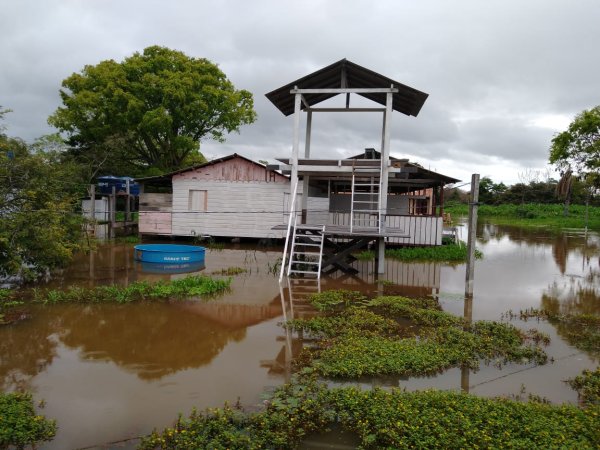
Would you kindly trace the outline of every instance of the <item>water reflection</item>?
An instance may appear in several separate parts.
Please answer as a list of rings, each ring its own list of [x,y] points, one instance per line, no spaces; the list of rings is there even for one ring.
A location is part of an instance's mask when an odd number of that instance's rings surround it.
[[[46,369],[53,363],[56,354],[57,341],[54,335],[57,329],[60,318],[56,317],[35,318],[12,325],[0,327],[0,388],[4,391],[19,389],[31,389],[31,379]]]
[[[183,314],[175,308],[170,308],[160,304],[149,304],[140,306],[89,306],[82,309],[69,311],[62,315],[63,324],[60,339],[66,346],[78,349],[84,359],[111,361],[144,379],[159,379],[167,375],[189,368],[195,368],[208,364],[231,341],[239,341],[245,338],[245,327],[224,327],[216,322],[196,314]]]

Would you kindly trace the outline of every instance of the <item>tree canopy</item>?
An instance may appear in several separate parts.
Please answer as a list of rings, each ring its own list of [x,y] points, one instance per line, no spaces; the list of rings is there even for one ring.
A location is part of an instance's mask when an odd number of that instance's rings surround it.
[[[597,106],[589,110],[585,110],[576,116],[569,126],[567,130],[556,135],[552,140],[549,159],[550,163],[555,164],[563,173],[570,169],[576,174],[580,176],[585,176],[589,174],[597,174],[600,169],[600,106]]]
[[[26,279],[33,278],[69,261],[74,250],[80,248],[82,214],[74,212],[81,193],[81,186],[74,181],[78,171],[78,167],[62,160],[62,153],[37,145],[30,147],[20,139],[12,138],[0,132],[0,278],[18,276]]]
[[[73,148],[72,152],[80,161],[118,174],[145,173],[154,168],[162,172],[173,170],[204,160],[199,150],[200,140],[208,138],[223,142],[226,133],[238,131],[242,125],[254,122],[256,118],[252,94],[245,90],[237,90],[218,66],[206,59],[190,57],[181,52],[158,46],[152,46],[119,62],[112,60],[103,61],[94,66],[87,64],[80,73],[74,73],[63,81],[60,93],[63,105],[49,118],[49,123],[67,134],[69,143]]]

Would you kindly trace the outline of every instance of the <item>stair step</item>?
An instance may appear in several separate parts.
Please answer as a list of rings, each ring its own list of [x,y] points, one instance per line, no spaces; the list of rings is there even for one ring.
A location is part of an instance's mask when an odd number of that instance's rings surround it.
[[[377,187],[381,184],[377,183],[355,183],[354,186],[357,187]]]
[[[296,263],[297,264],[304,264],[315,265],[319,265],[319,262],[311,261],[291,260],[292,264]]]
[[[302,255],[317,256],[321,253],[317,252],[307,252],[298,251],[294,252],[294,255]]]
[[[296,229],[299,230],[309,230],[322,231],[324,227],[322,226],[309,225],[305,225],[301,224],[302,225],[296,225]]]
[[[290,269],[290,274],[294,273],[307,274],[313,274],[318,275],[318,272],[314,271],[304,271],[296,270],[292,269],[291,271]]]
[[[317,247],[321,247],[321,245],[320,244],[312,243],[308,243],[296,242],[295,241],[294,246],[302,246]]]
[[[379,212],[378,210],[370,210],[354,209],[354,213],[373,213],[375,214]]]

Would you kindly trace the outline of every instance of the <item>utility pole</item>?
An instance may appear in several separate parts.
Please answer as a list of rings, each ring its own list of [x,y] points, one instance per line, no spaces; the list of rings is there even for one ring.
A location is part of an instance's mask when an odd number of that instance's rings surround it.
[[[471,200],[469,204],[468,230],[467,245],[467,258],[466,271],[465,294],[466,298],[472,298],[473,294],[474,273],[475,253],[477,218],[478,208],[479,182],[480,174],[473,174],[471,182]]]

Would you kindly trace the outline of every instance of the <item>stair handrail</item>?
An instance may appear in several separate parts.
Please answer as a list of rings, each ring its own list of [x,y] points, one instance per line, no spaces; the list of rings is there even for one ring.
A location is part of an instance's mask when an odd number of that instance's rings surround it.
[[[296,214],[295,207],[296,199],[297,195],[298,181],[295,182],[294,188],[289,210],[289,217],[287,230],[286,234],[286,238],[281,265],[279,278],[279,282],[283,281],[283,277],[286,265],[286,261],[285,261],[288,250],[289,245],[290,233],[292,226],[292,221]]]

